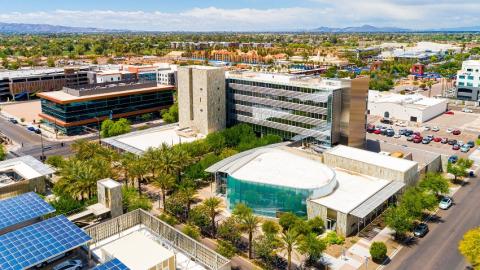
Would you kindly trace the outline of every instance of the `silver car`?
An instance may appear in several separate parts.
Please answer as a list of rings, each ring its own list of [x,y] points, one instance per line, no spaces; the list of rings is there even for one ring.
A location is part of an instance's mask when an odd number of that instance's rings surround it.
[[[57,265],[52,268],[54,270],[79,270],[83,268],[83,264],[81,260],[67,260]]]

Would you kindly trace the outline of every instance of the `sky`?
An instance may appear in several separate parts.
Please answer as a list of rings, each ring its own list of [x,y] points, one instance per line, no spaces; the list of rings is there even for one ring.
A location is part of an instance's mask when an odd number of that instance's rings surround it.
[[[0,22],[17,23],[40,23],[69,26],[132,30],[163,31],[275,31],[308,30],[323,26],[330,27],[344,27],[368,24],[380,27],[392,26],[417,30],[472,26],[480,26],[480,0],[309,0],[147,0],[1,0]]]

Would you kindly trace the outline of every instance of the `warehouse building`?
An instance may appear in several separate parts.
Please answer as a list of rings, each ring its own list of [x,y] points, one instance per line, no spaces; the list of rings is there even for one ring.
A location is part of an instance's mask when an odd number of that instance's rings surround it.
[[[321,155],[291,147],[283,143],[249,150],[230,157],[211,166],[206,171],[214,174],[217,193],[225,195],[228,209],[232,210],[238,203],[243,203],[252,208],[255,214],[270,217],[277,217],[286,212],[292,212],[300,216],[311,218],[318,216],[324,220],[327,229],[336,230],[339,234],[348,235],[359,231],[384,210],[388,205],[396,200],[396,195],[407,185],[415,182],[418,175],[416,162],[387,156],[347,146],[337,146]]]
[[[391,119],[421,123],[425,122],[442,114],[447,110],[447,100],[439,98],[429,98],[419,94],[409,95],[404,95],[391,93],[387,93],[371,90],[370,89],[368,96],[368,114],[378,116],[388,119]]]

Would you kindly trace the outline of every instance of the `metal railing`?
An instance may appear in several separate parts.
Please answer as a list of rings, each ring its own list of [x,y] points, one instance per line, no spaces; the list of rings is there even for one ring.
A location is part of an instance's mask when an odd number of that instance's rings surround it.
[[[188,256],[208,269],[215,270],[226,270],[231,268],[230,264],[230,260],[222,256],[213,250],[184,234],[178,230],[147,212],[141,209],[137,209],[105,222],[85,228],[85,230],[92,238],[91,244],[95,244],[99,242],[136,226],[141,225],[150,230],[152,233],[161,238],[178,250]]]

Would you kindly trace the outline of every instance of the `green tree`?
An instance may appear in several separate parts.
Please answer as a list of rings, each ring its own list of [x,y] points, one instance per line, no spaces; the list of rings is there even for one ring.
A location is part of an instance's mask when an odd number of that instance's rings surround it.
[[[242,218],[251,214],[253,214],[253,210],[243,203],[237,203],[234,208],[232,212],[233,215],[241,219]]]
[[[138,193],[135,188],[131,187],[123,187],[122,190],[122,199],[123,207],[127,212],[132,211],[138,209],[142,209],[146,211],[148,211],[152,209],[152,204],[150,200],[144,195],[138,194]]]
[[[131,125],[130,123],[127,119],[123,118],[118,119],[120,120],[115,121],[108,119],[102,122],[101,129],[101,136],[104,138],[121,135],[127,133],[131,132]]]
[[[190,224],[187,224],[182,230],[183,233],[192,238],[196,240],[198,240],[200,237],[200,231],[198,227],[194,225]]]
[[[223,256],[227,258],[232,258],[234,255],[235,257],[236,250],[235,246],[231,243],[227,241],[220,240],[219,242],[218,240],[218,245],[216,251]]]
[[[404,236],[406,232],[413,228],[413,218],[408,211],[404,207],[394,206],[396,207],[391,207],[386,211],[385,216],[385,222],[388,227],[392,228],[395,232],[395,237],[398,238]]]
[[[321,235],[325,231],[325,227],[324,222],[322,218],[318,216],[308,220],[307,223],[312,232],[316,233],[317,235]]]
[[[55,59],[51,57],[48,57],[47,60],[47,66],[50,67],[55,67]]]
[[[250,260],[252,257],[253,237],[253,235],[256,231],[260,222],[259,218],[252,214],[249,214],[241,218],[241,227],[248,235],[248,239],[249,245],[248,254]]]
[[[383,262],[387,255],[387,249],[386,245],[382,242],[373,242],[370,247],[370,249],[369,251],[373,261],[379,263]]]
[[[65,162],[64,158],[62,156],[56,155],[52,155],[54,156],[50,156],[46,159],[45,163],[52,166],[56,168],[62,168]]]
[[[476,269],[478,269],[480,262],[480,227],[475,227],[477,228],[472,229],[465,233],[462,239],[459,243],[458,248],[460,252],[472,266]]]
[[[161,115],[162,115],[162,119],[167,123],[174,123],[178,122],[178,103],[176,102],[168,109],[162,110]]]
[[[299,218],[294,214],[289,212],[287,213],[280,214],[279,223],[282,227],[284,231],[286,231],[293,227],[298,222]]]
[[[437,195],[440,194],[444,194],[448,193],[449,189],[449,185],[448,180],[439,173],[436,173],[428,172],[420,182],[419,185],[420,188],[430,191]]]
[[[0,161],[2,161],[6,159],[7,154],[5,148],[3,144],[0,144]]]
[[[326,248],[326,242],[321,239],[319,239],[315,233],[309,233],[309,234],[302,236],[300,241],[299,242],[298,246],[298,250],[302,255],[306,255],[308,257],[307,259],[307,263],[311,265],[312,264],[316,262],[321,257],[323,252]]]
[[[175,178],[171,175],[162,173],[160,174],[154,178],[152,184],[161,190],[161,198],[163,206],[163,209],[166,210],[165,206],[166,198],[166,193],[172,189],[174,187],[175,183]]]
[[[281,246],[280,238],[279,240],[275,235],[267,234],[265,235],[261,235],[255,239],[254,243],[253,244],[256,256],[261,259],[266,263],[268,264],[272,264],[273,258],[276,254],[276,252]],[[270,269],[275,269],[275,265],[271,265]]]
[[[264,234],[269,235],[277,235],[280,231],[281,228],[280,227],[275,221],[271,220],[266,220],[262,223],[261,227]]]
[[[288,229],[282,233],[281,240],[282,246],[285,251],[286,249],[287,255],[287,270],[291,270],[291,258],[293,250],[297,247],[299,240],[299,238],[300,234],[293,229]]]
[[[217,235],[217,237],[230,242],[235,245],[240,242],[241,236],[241,228],[237,218],[232,216],[228,218],[218,226]]]
[[[202,204],[204,205],[211,222],[212,235],[216,237],[216,218],[219,214],[222,203],[221,199],[220,199],[216,197],[211,197],[205,200],[204,200]]]

